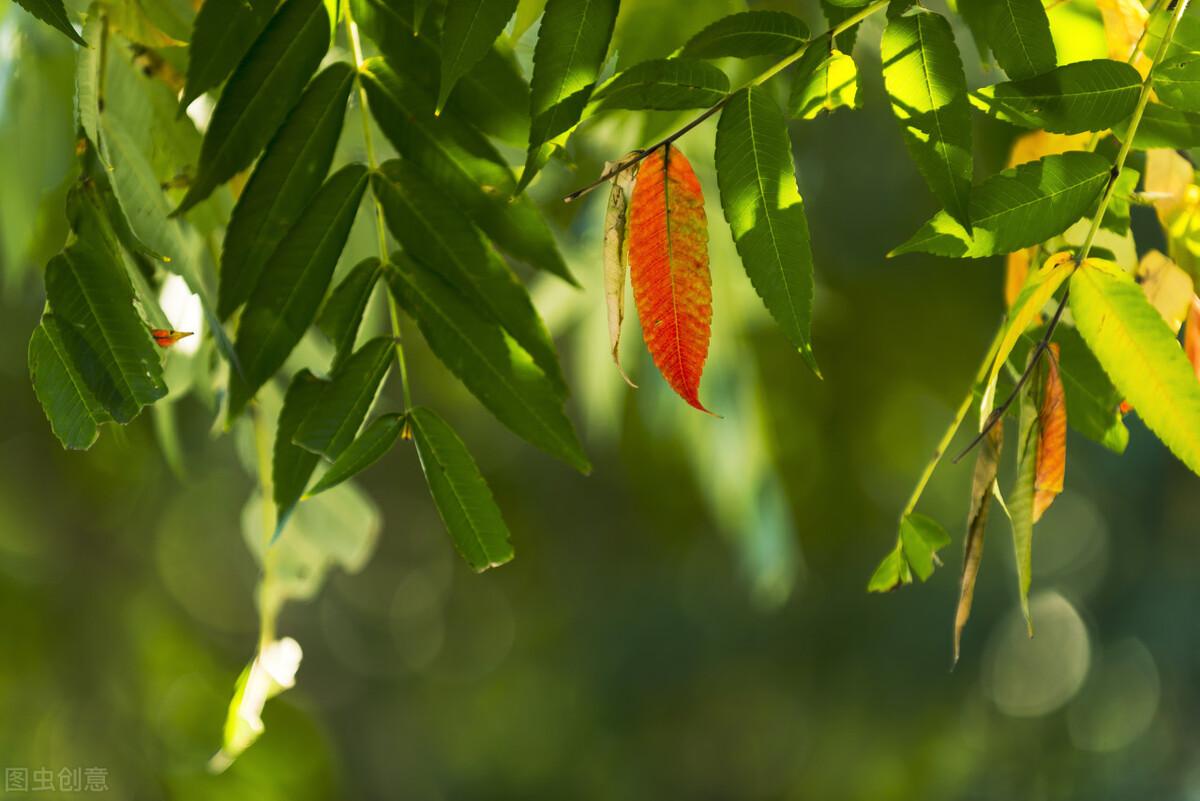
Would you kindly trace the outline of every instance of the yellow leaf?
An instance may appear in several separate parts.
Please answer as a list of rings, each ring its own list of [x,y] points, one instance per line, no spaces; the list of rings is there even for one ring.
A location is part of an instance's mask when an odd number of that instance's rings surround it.
[[[1096,4],[1100,11],[1104,26],[1109,58],[1120,61],[1127,61],[1140,41],[1149,19],[1149,14],[1139,0],[1097,0]],[[1150,60],[1140,53],[1133,64],[1144,77],[1151,65]]]
[[[1178,333],[1186,317],[1194,295],[1193,281],[1190,276],[1170,259],[1157,250],[1151,250],[1145,254],[1138,266],[1135,275],[1147,298],[1162,316],[1174,334]]]
[[[1091,135],[1087,133],[1066,135],[1037,130],[1022,134],[1014,141],[1007,166],[1010,168],[1038,160],[1046,156],[1061,154],[1070,151],[1085,149]]]
[[[1032,518],[1034,523],[1038,522],[1045,511],[1062,491],[1064,486],[1067,433],[1067,411],[1063,386],[1059,369],[1060,352],[1057,343],[1051,343],[1049,358],[1045,358],[1042,370],[1044,377],[1037,423],[1038,437]]]
[[[1167,149],[1154,149],[1147,151],[1144,181],[1144,191],[1152,199],[1156,210],[1166,226],[1172,213],[1184,205],[1188,191],[1194,180],[1194,170],[1188,160],[1179,155],[1176,151]]]
[[[1009,254],[1006,259],[1005,290],[1005,300],[1006,308],[1011,308],[1028,277],[1030,266],[1038,250],[1038,245],[1028,248],[1022,249]]]

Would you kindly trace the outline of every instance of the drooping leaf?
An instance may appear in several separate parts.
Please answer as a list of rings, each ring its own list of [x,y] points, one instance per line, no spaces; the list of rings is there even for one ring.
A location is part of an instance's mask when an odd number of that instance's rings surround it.
[[[98,435],[98,425],[112,419],[97,400],[77,368],[63,338],[57,319],[53,314],[46,314],[34,332],[29,343],[28,358],[31,382],[53,431],[65,448],[85,450],[94,443]]]
[[[1200,112],[1184,111],[1159,103],[1150,102],[1146,107],[1134,137],[1132,148],[1139,150],[1164,149],[1184,149],[1200,146]],[[1123,141],[1127,135],[1127,120],[1113,126],[1113,133]]]
[[[642,62],[617,75],[594,93],[593,100],[598,103],[597,111],[605,111],[621,109],[636,110],[680,110],[706,108],[722,100],[729,93],[729,81],[724,72],[707,62],[693,59],[673,58]]]
[[[373,180],[373,189],[384,209],[389,228],[408,254],[437,273],[483,313],[501,325],[533,358],[535,362],[555,385],[566,390],[553,343],[524,286],[519,282],[509,266],[494,252],[471,222],[426,180],[416,166],[406,160],[394,160],[384,164]]]
[[[1170,259],[1157,250],[1150,250],[1141,259],[1135,273],[1135,279],[1141,286],[1148,300],[1159,312],[1173,334],[1178,333],[1187,315],[1195,295],[1193,281],[1187,273]]]
[[[629,256],[634,297],[647,347],[664,378],[685,401],[701,411],[707,411],[698,398],[698,390],[711,336],[712,302],[711,278],[708,267],[708,234],[701,187],[686,157],[676,148],[669,144],[645,157],[640,166],[630,205]]]
[[[220,85],[237,66],[271,18],[278,0],[206,0],[200,7],[195,18],[188,50],[188,65],[186,86],[180,101],[179,110],[181,114],[201,94]]]
[[[445,106],[447,99],[459,78],[483,58],[516,10],[517,0],[458,0],[447,5],[442,30],[441,55],[441,75],[437,105],[438,113]]]
[[[203,141],[195,178],[175,214],[181,214],[209,196],[214,189],[253,162],[300,97],[305,85],[316,70],[329,46],[330,22],[323,0],[286,0],[255,41],[230,78],[217,103]]]
[[[1200,385],[1185,355],[1160,315],[1129,275],[1110,263],[1090,260],[1072,276],[1070,287],[1070,307],[1079,331],[1115,385],[1134,407],[1144,422],[1182,462],[1195,472],[1200,473]]]
[[[808,364],[819,374],[811,345],[811,328],[813,289],[813,267],[808,226],[796,181],[791,146],[785,117],[765,87],[751,87],[736,93],[721,113],[716,136],[716,167],[722,207],[744,267],[761,299]]]
[[[922,581],[927,580],[936,566],[941,564],[936,552],[950,543],[950,538],[938,522],[927,516],[911,512],[901,519],[899,536],[895,547],[875,570],[868,584],[868,592],[889,592],[913,582],[914,575]]]
[[[256,286],[266,263],[319,188],[328,171],[342,127],[347,99],[354,80],[353,69],[341,62],[331,65],[314,78],[282,126],[272,139],[241,194],[230,218],[222,248],[218,314],[225,320],[249,298]]]
[[[1038,413],[1038,438],[1033,505],[1033,522],[1037,523],[1056,497],[1062,492],[1064,483],[1066,451],[1067,412],[1063,385],[1059,369],[1060,350],[1056,343],[1051,343],[1040,370],[1044,381],[1040,389],[1040,405]]]
[[[18,4],[35,17],[62,32],[77,44],[86,47],[87,43],[75,29],[68,16],[62,0],[17,0]]]
[[[806,51],[797,66],[788,106],[790,116],[801,119],[813,119],[823,112],[844,107],[854,109],[858,104],[858,74],[856,64],[851,56],[835,49],[826,54],[816,45]]]
[[[243,371],[231,375],[229,417],[236,416],[261,385],[276,372],[313,321],[324,297],[368,181],[368,172],[362,165],[350,164],[332,175],[317,193],[264,267],[262,276],[248,301],[240,322],[235,348]]]
[[[1042,75],[984,87],[971,93],[971,101],[977,107],[996,118],[1016,125],[1066,134],[1106,130],[1130,116],[1135,108],[1141,89],[1141,75],[1127,63],[1103,59],[1066,64]]]
[[[1021,392],[1019,403],[1019,421],[1016,483],[1009,496],[1008,508],[1010,517],[1021,609],[1026,622],[1028,633],[1032,636],[1033,630],[1028,601],[1032,571],[1032,542],[1034,519],[1033,513],[1039,434],[1039,405],[1037,401],[1040,382],[1035,375],[1034,379],[1027,382]],[[1045,369],[1043,360],[1039,365],[1039,370]]]
[[[934,194],[953,218],[969,228],[969,204],[973,167],[971,118],[963,67],[950,26],[944,18],[934,12],[918,11],[911,14],[890,19],[880,44],[884,79],[894,116],[900,123],[908,151]]]
[[[297,503],[303,495],[310,478],[320,459],[319,455],[296,445],[293,438],[300,425],[319,401],[329,383],[315,376],[306,369],[298,372],[289,384],[279,416],[274,444],[272,469],[273,498],[276,508],[276,522],[275,538],[281,533]]]
[[[1154,90],[1159,100],[1166,104],[1185,111],[1200,112],[1200,53],[1190,53],[1166,61],[1154,67]]]
[[[373,115],[385,134],[403,157],[415,164],[504,251],[513,257],[575,283],[558,249],[553,235],[541,214],[527,198],[511,198],[516,189],[516,182],[505,161],[485,138],[450,114],[434,117],[432,100],[407,76],[399,75],[381,60],[371,59],[362,67],[362,76]]]
[[[422,467],[437,509],[459,552],[471,567],[478,572],[503,564],[514,557],[509,532],[487,484],[462,440],[444,420],[427,408],[417,406],[410,414],[414,438]]]
[[[625,308],[625,296],[629,251],[628,228],[628,208],[637,167],[619,172],[613,179],[606,211],[603,247],[604,281],[610,347],[613,360],[626,383],[637,388],[620,365],[619,347]],[[605,164],[605,173],[615,167],[616,163],[610,162]],[[626,159],[635,154],[626,154]]]
[[[433,271],[404,256],[399,256],[389,272],[389,283],[398,303],[414,318],[434,353],[499,420],[520,436],[585,473],[591,469],[569,421],[562,410],[562,400],[558,389],[520,346]]]
[[[754,10],[733,14],[716,21],[693,36],[684,46],[680,55],[687,58],[711,59],[728,57],[745,58],[766,55],[783,56],[796,51],[807,42],[809,35],[808,27],[802,20],[787,12]]]
[[[980,445],[974,467],[970,505],[967,520],[967,531],[964,543],[964,558],[954,625],[954,663],[959,660],[961,636],[970,615],[975,587],[983,553],[983,547],[990,505],[993,495],[1000,464],[1000,458],[1003,441],[1003,423],[1001,419],[988,433]]]
[[[330,372],[337,372],[341,363],[352,353],[365,310],[377,280],[384,270],[378,258],[368,258],[356,265],[339,284],[323,307],[317,320],[317,325],[335,347],[335,355]]]
[[[539,31],[533,59],[534,66],[531,84],[531,129],[526,165],[517,189],[522,190],[533,178],[544,161],[541,156],[543,146],[570,130],[579,120],[589,100],[607,51],[615,22],[618,6],[617,0],[548,0]]]
[[[310,497],[325,491],[353,477],[372,465],[386,454],[401,435],[407,419],[405,414],[391,413],[379,417],[372,421],[337,458],[308,493]]]
[[[378,337],[369,341],[347,358],[293,435],[293,442],[308,450],[322,455],[331,460],[336,460],[355,438],[391,365],[394,352],[394,341],[388,337]]]
[[[914,252],[921,252],[950,257],[975,258],[1008,253],[1043,241],[1062,232],[1079,219],[1096,200],[1108,180],[1110,165],[1107,159],[1095,153],[1072,151],[1006,170],[988,179],[973,189],[968,206],[972,229],[969,233],[945,211],[939,212],[907,242],[892,251],[891,256]]]
[[[1011,80],[1016,80],[1030,77],[1050,71],[1057,65],[1057,55],[1050,29],[1048,17],[1041,0],[984,0],[990,7],[986,13],[984,27],[985,37],[997,61]]]

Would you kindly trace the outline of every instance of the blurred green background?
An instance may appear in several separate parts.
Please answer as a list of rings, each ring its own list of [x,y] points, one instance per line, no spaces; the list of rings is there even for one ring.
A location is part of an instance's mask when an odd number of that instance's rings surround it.
[[[378,510],[377,551],[358,574],[335,573],[313,602],[286,607],[279,629],[305,648],[297,687],[267,705],[265,734],[224,776],[207,775],[234,681],[256,646],[255,566],[239,523],[255,484],[233,436],[215,436],[203,406],[189,397],[172,406],[183,448],[180,471],[167,463],[150,413],[124,430],[107,429],[90,453],[65,453],[53,438],[29,385],[24,348],[43,306],[40,268],[66,237],[62,200],[73,170],[71,44],[0,0],[0,477],[0,768],[102,767],[112,799],[530,799],[1200,799],[1200,634],[1191,615],[1200,603],[1200,497],[1194,479],[1131,417],[1132,443],[1123,458],[1072,435],[1065,492],[1036,530],[1033,609],[1038,636],[1027,641],[1019,616],[1006,521],[994,514],[962,663],[950,672],[951,628],[971,466],[942,467],[920,506],[957,535],[931,582],[884,597],[865,594],[866,578],[894,540],[896,517],[1002,317],[1002,263],[883,257],[935,210],[884,103],[878,71],[878,19],[866,25],[856,49],[864,108],[793,126],[793,142],[819,270],[814,343],[826,380],[817,381],[770,322],[744,276],[716,201],[710,123],[681,140],[709,195],[715,338],[701,396],[721,419],[696,414],[671,394],[645,357],[634,319],[626,321],[626,359],[642,389],[629,391],[608,359],[600,269],[601,194],[567,208],[555,198],[595,176],[602,164],[685,119],[629,115],[585,124],[566,156],[533,186],[559,225],[560,242],[586,289],[535,281],[535,299],[555,334],[574,390],[571,408],[596,467],[591,477],[578,476],[510,436],[447,374],[407,327],[414,393],[457,426],[479,460],[515,535],[516,561],[477,577],[456,556],[429,500],[413,450],[403,443],[360,482]],[[712,19],[745,7],[734,0],[625,0],[613,45],[620,65],[668,53]],[[1093,0],[1074,0],[1052,11],[1065,61],[1104,53],[1104,42]],[[980,123],[980,176],[1001,168],[1014,131]],[[963,30],[958,33],[973,85],[990,82]],[[824,28],[813,1],[774,2]],[[356,158],[358,125],[347,122],[345,152]],[[370,248],[370,215],[360,214],[356,236]],[[536,30],[516,45],[528,60]]]

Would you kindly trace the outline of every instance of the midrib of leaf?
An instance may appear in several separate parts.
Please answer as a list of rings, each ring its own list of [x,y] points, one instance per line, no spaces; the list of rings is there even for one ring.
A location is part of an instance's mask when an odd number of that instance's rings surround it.
[[[380,382],[376,382],[373,386],[368,382],[363,382],[358,391],[353,397],[353,402],[350,407],[352,411],[363,399],[368,394],[366,389],[370,386],[372,395],[377,391],[382,380],[382,376]],[[368,376],[374,375],[378,368],[376,363],[381,359],[385,361],[384,370],[391,358],[390,345],[384,349],[382,357],[379,357],[369,365],[370,369]],[[329,439],[329,444],[333,444],[344,431],[349,422],[350,416],[346,415],[335,428],[334,435]],[[341,455],[340,453],[333,455],[334,460]],[[359,425],[363,422],[359,419]]]
[[[580,14],[575,36],[568,58],[566,66],[561,71],[561,78],[554,96],[555,100],[547,110],[550,114],[542,130],[546,131],[553,130],[553,124],[561,108],[562,101],[564,100],[563,93],[567,79],[571,72],[575,58],[578,53],[578,47],[588,15],[593,0],[586,0],[586,4]],[[537,144],[542,145],[544,141]]]
[[[664,213],[667,252],[667,261],[671,278],[670,282],[671,290],[671,305],[673,320],[674,341],[678,365],[681,376],[687,377],[687,372],[682,353],[676,286],[675,262],[673,249],[672,220],[670,201],[670,168],[669,155],[672,147],[668,144],[664,149],[663,168]]]
[[[462,53],[478,19],[483,4],[487,0],[477,0],[470,24],[468,25],[465,36],[463,36],[457,52],[451,65],[457,69],[459,60],[461,59]],[[439,91],[443,91],[439,86]]]
[[[1011,0],[1002,0],[1005,10],[1008,14],[1017,40],[1025,57],[1026,64],[1032,69],[1034,64],[1028,48],[1021,33],[1021,27],[1018,23],[1017,18]]]
[[[942,163],[947,172],[950,187],[960,208],[965,208],[965,204],[959,194],[959,188],[950,162],[948,149],[943,131],[940,110],[934,99],[932,80],[929,68],[922,21],[922,14],[918,14],[914,17],[916,24],[924,85],[938,135],[938,141],[935,145],[941,156]]]
[[[989,222],[1012,212],[1025,209],[1029,206],[1053,199],[1063,194],[1073,191],[1105,174],[1101,173],[1079,181],[1063,188],[1047,194],[1039,195],[1035,198],[1016,205],[1007,207],[1003,210],[979,219],[979,223]]]

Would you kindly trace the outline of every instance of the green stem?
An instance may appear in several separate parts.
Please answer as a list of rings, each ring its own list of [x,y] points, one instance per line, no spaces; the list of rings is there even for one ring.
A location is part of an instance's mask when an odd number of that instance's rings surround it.
[[[259,487],[261,497],[263,549],[262,564],[263,574],[259,584],[258,603],[260,636],[258,650],[275,639],[277,618],[279,610],[278,605],[264,590],[271,585],[271,576],[275,566],[277,550],[271,546],[276,524],[272,510],[272,445],[268,428],[263,422],[261,408],[255,408],[252,419]]]

